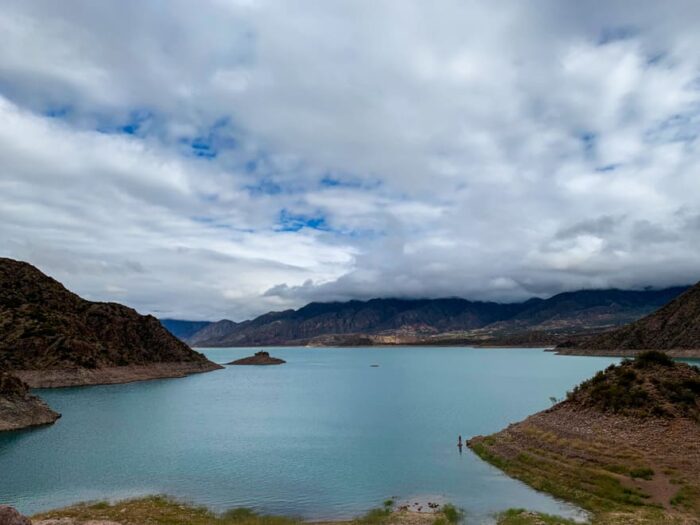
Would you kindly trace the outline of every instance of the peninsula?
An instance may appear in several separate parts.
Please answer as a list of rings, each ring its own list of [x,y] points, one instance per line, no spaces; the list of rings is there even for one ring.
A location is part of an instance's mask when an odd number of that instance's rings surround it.
[[[644,352],[635,359],[611,366],[574,389],[564,401],[490,436],[476,436],[467,445],[482,458],[514,477],[538,489],[578,505],[591,513],[595,523],[615,524],[642,523],[651,525],[697,523],[700,507],[700,369],[683,363],[676,363],[662,352]]]

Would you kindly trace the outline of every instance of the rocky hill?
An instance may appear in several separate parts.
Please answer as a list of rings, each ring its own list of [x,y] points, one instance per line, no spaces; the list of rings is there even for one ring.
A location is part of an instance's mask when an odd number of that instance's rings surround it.
[[[562,353],[583,353],[601,353],[618,354],[631,351],[649,350],[700,351],[700,283],[699,283],[654,313],[628,325],[576,343],[566,343],[561,345]],[[691,356],[687,351],[678,354]]]
[[[0,364],[10,370],[32,386],[68,386],[86,384],[121,382],[159,377],[172,377],[219,368],[172,335],[152,316],[142,316],[132,309],[119,304],[87,301],[74,294],[30,264],[0,257]]]
[[[0,432],[53,423],[61,416],[52,410],[39,398],[29,393],[29,387],[18,378],[5,371],[0,371]]]
[[[611,366],[577,387],[562,402],[490,436],[478,436],[467,443],[482,458],[534,487],[576,504],[594,514],[594,523],[694,523],[700,511],[700,368],[673,361],[664,353],[643,352],[634,360]]]
[[[491,339],[498,340],[517,334],[539,334],[541,342],[561,340],[560,334],[584,331],[598,331],[632,321],[655,310],[687,289],[683,286],[653,291],[591,290],[559,294],[546,300],[535,298],[521,303],[505,304],[490,302],[476,302],[458,298],[413,300],[393,299],[323,303],[311,303],[300,309],[269,313],[252,320],[238,323],[226,320],[211,324],[188,339],[189,343],[196,346],[244,346],[298,344],[314,344],[323,345],[325,341],[340,341],[361,340],[376,344],[443,344],[447,341],[487,342]],[[527,335],[519,338],[535,342],[533,338]],[[453,334],[445,339],[444,334]]]

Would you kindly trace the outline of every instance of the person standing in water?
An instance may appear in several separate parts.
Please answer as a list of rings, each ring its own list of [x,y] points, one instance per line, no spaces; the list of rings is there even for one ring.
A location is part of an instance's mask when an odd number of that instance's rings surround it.
[[[463,445],[462,441],[462,437],[463,436],[459,435],[458,440],[458,446],[460,449]]]

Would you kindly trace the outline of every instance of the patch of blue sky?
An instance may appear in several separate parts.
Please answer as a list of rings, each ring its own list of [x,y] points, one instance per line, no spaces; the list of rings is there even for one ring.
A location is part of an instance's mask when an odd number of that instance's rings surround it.
[[[303,214],[296,214],[286,209],[281,209],[279,216],[276,231],[293,232],[299,231],[306,228],[311,229],[325,231],[331,231],[327,223],[326,217],[322,214],[307,215]]]
[[[148,135],[155,119],[154,115],[149,109],[134,109],[129,112],[125,119],[117,116],[94,115],[92,118],[97,122],[96,131],[106,134],[123,134],[142,137]]]
[[[370,240],[376,239],[385,236],[385,232],[369,229],[353,229],[332,227],[329,223],[327,218],[323,213],[319,212],[312,214],[296,214],[286,209],[282,209],[280,213],[275,231],[280,232],[297,232],[306,229],[320,231],[332,234],[338,238]]]
[[[180,144],[186,148],[184,153],[197,157],[208,159],[213,159],[219,156],[220,152],[235,150],[238,145],[238,141],[235,137],[237,131],[228,117],[221,117],[210,126],[205,132],[193,137],[180,138]]]
[[[327,172],[322,177],[319,183],[321,187],[328,188],[354,188],[375,189],[382,185],[380,179],[364,180],[358,177],[346,174],[339,173]]]

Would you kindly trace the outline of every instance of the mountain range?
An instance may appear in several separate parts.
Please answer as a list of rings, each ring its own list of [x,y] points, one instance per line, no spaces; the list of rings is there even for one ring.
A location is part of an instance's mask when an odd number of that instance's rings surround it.
[[[620,353],[622,351],[635,351],[652,349],[679,352],[686,350],[700,350],[700,282],[655,312],[628,325],[592,337],[564,343],[557,348],[562,353],[580,353],[576,350]]]
[[[205,347],[286,345],[444,344],[488,343],[501,344],[554,344],[574,334],[599,332],[632,322],[654,311],[685,292],[689,287],[674,287],[658,290],[631,291],[614,289],[600,290],[586,290],[562,293],[546,299],[535,298],[519,303],[501,303],[474,301],[458,298],[432,299],[373,299],[366,301],[311,303],[299,309],[268,313],[251,320],[240,322],[225,320],[211,323],[184,339],[192,346]]]

